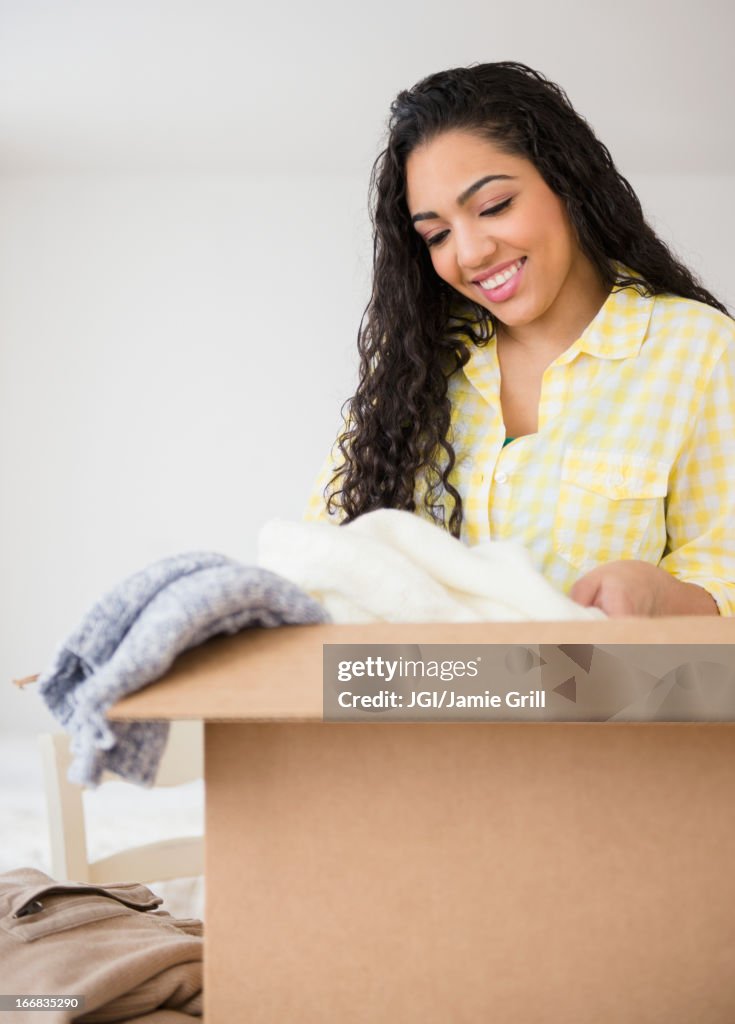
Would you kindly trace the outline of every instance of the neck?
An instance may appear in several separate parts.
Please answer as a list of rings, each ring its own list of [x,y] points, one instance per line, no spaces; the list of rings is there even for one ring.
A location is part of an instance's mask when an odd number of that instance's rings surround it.
[[[498,344],[510,343],[538,357],[543,356],[551,360],[571,346],[580,336],[602,307],[609,293],[595,269],[585,258],[573,266],[556,299],[550,308],[531,323],[509,326],[499,322],[497,326]]]

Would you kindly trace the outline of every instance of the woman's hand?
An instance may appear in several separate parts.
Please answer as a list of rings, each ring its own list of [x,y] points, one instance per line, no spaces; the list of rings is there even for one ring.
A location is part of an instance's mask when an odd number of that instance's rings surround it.
[[[570,591],[570,597],[583,606],[599,608],[611,617],[628,616],[702,615],[719,615],[719,610],[715,601],[707,591],[697,585],[682,582],[653,564],[636,560],[621,560],[600,565],[577,580]]]

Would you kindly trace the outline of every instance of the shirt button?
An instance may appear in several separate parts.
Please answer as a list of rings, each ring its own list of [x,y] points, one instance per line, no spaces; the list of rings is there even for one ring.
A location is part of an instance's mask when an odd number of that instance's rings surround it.
[[[495,474],[495,478],[496,482],[502,484],[508,481],[508,476],[505,472],[501,471]]]

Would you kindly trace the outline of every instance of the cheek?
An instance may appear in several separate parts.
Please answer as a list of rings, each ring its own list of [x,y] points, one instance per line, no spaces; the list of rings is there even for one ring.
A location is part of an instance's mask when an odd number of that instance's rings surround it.
[[[566,257],[574,247],[574,235],[565,210],[561,205],[554,204],[547,207],[546,214],[539,222],[544,225],[544,231],[547,249],[557,254],[561,257]]]
[[[450,251],[449,246],[433,254],[431,258],[434,269],[438,276],[452,285],[456,279],[456,263]]]

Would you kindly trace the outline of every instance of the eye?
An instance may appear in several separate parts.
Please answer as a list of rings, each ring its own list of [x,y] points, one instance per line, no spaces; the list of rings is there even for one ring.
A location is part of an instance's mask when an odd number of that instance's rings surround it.
[[[515,197],[509,197],[509,198],[494,206],[484,210],[480,214],[480,216],[493,216],[503,212],[510,207]],[[450,231],[443,231],[424,239],[428,248],[441,244],[445,239]]]
[[[501,212],[509,207],[513,200],[513,196],[493,207],[489,208],[481,212],[479,216],[492,216]]]
[[[449,233],[448,231],[443,231],[426,239],[426,243],[429,248],[436,245],[441,243],[445,239]]]

